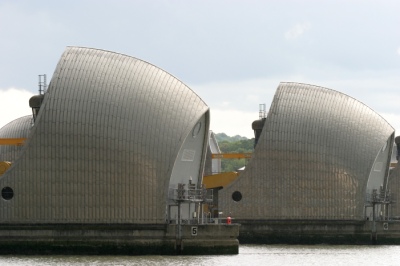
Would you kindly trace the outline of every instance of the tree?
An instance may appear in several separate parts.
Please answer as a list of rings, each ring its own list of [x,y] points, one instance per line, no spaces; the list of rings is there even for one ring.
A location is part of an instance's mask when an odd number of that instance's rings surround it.
[[[244,137],[238,136],[230,137],[223,133],[218,133],[217,136],[217,141],[218,138],[225,139],[217,142],[222,153],[252,153],[254,145],[254,138],[248,139]],[[248,159],[221,159],[221,168],[222,172],[236,171],[237,169],[241,168],[246,165]]]

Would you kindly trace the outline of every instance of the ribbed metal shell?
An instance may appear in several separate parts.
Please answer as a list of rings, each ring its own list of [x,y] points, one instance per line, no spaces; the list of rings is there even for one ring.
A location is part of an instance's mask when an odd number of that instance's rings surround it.
[[[208,145],[206,159],[204,174],[205,176],[208,175],[216,174],[221,172],[221,159],[214,159],[212,158],[212,154],[216,154],[221,153],[220,149],[218,145],[218,142],[215,135],[211,130],[209,133]]]
[[[275,95],[257,146],[252,158],[243,174],[234,183],[219,192],[219,209],[226,214],[230,213],[234,218],[247,219],[363,219],[367,181],[377,155],[383,146],[390,140],[394,130],[383,118],[366,106],[351,97],[329,89],[310,85],[294,83],[281,83]],[[243,195],[240,201],[234,202],[231,195],[237,190]]]
[[[29,134],[33,122],[32,115],[21,117],[12,121],[4,126],[0,130],[0,138],[27,138]],[[19,156],[24,146],[12,146],[0,145],[0,161],[8,161],[12,162],[16,160]],[[28,108],[28,102],[27,105]]]
[[[208,130],[208,107],[195,93],[180,81],[164,71],[150,64],[132,57],[106,51],[79,47],[68,47],[58,63],[34,126],[21,156],[10,170],[5,173],[0,180],[0,188],[10,186],[14,191],[14,198],[10,200],[0,200],[0,222],[118,223],[165,223],[167,206],[168,190],[172,171],[179,151],[186,138],[192,135],[192,129],[201,117],[206,117],[206,130]],[[200,163],[204,166],[204,155]],[[202,155],[206,151],[197,151]]]
[[[392,203],[389,207],[389,216],[394,217],[398,219],[400,218],[400,166],[398,165],[393,169],[392,169],[389,177],[388,186],[389,191],[390,189]]]

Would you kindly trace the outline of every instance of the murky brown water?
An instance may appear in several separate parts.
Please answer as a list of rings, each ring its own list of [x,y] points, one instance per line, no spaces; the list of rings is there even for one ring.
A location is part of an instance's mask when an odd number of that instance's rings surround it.
[[[240,245],[240,254],[225,256],[0,256],[0,265],[25,265],[29,266],[42,265],[167,265],[173,266],[184,265],[218,265],[225,266],[248,265],[256,266],[263,265],[320,265],[325,266],[336,265],[383,265],[387,266],[394,265],[400,265],[400,246],[330,246],[326,245],[306,246],[272,245]]]

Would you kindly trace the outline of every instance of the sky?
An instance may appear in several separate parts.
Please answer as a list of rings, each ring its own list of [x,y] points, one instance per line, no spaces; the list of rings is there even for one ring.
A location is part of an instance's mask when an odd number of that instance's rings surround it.
[[[285,81],[306,83],[333,89],[351,96],[367,105],[382,116],[395,128],[397,137],[400,126],[400,1],[342,0],[274,0],[241,0],[70,0],[66,1],[42,0],[0,0],[0,127],[17,118],[31,113],[28,102],[31,96],[38,93],[38,75],[46,73],[49,82],[61,55],[67,46],[82,46],[102,49],[133,56],[158,66],[182,81],[198,94],[211,109],[211,130],[217,133],[255,137],[250,124],[258,118],[259,104],[265,104],[268,111],[278,84]]]

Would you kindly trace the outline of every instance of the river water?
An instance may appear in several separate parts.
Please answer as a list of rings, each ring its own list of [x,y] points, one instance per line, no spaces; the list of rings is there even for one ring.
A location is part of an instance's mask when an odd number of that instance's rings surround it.
[[[0,256],[0,265],[25,265],[29,266],[42,265],[164,265],[170,266],[187,265],[218,265],[225,266],[248,265],[254,266],[265,265],[288,265],[292,266],[299,265],[320,265],[324,266],[335,265],[345,265],[349,266],[356,265],[383,265],[387,266],[396,265],[400,265],[400,246],[347,246],[325,245],[302,246],[292,245],[240,245],[239,255],[201,256]]]

